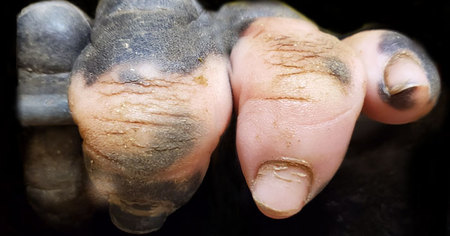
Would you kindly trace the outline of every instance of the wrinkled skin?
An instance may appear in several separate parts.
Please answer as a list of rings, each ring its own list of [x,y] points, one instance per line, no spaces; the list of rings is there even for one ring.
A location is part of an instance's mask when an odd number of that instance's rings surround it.
[[[236,146],[243,172],[258,208],[266,215],[274,219],[290,217],[321,191],[337,170],[347,149],[355,122],[361,110],[370,118],[386,123],[399,124],[415,121],[428,113],[436,103],[440,91],[439,78],[436,69],[425,53],[409,39],[395,32],[381,31],[368,31],[359,33],[340,41],[333,36],[320,32],[313,23],[284,6],[278,6],[265,9],[230,4],[225,6],[216,14],[196,16],[193,25],[177,27],[197,13],[200,6],[186,4],[184,12],[164,13],[157,19],[169,19],[153,24],[154,16],[139,12],[134,4],[124,5],[125,10],[117,10],[115,1],[104,1],[99,6],[91,33],[91,40],[74,62],[69,90],[69,102],[71,113],[83,139],[83,152],[89,180],[76,180],[77,184],[87,182],[93,184],[81,184],[90,197],[73,197],[86,201],[85,205],[107,203],[113,223],[125,232],[142,233],[158,230],[168,215],[188,201],[201,182],[208,166],[210,157],[231,119],[232,103],[237,117]],[[28,71],[50,73],[67,71],[67,66],[43,64]],[[373,124],[365,119],[360,121],[369,129],[355,134],[364,137],[371,135]],[[19,48],[19,58],[25,58],[19,66],[23,68],[37,60],[30,52],[30,58],[20,56]],[[146,24],[131,24],[141,17]],[[241,16],[250,16],[242,21],[234,20]],[[81,45],[84,38],[77,33],[78,41]],[[72,52],[77,49],[64,49]]]

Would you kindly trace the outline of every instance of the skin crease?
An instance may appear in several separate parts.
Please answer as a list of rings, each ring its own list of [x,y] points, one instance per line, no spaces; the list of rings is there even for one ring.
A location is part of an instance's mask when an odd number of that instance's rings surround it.
[[[97,84],[87,88],[83,83],[83,79],[76,76],[72,79],[72,85],[69,90],[69,99],[71,108],[75,121],[79,124],[81,135],[87,143],[108,150],[107,153],[119,152],[125,146],[124,156],[136,149],[136,154],[140,153],[140,148],[144,148],[153,139],[145,137],[145,124],[147,117],[152,118],[148,126],[151,131],[158,123],[170,122],[164,116],[164,110],[157,107],[150,110],[143,107],[133,106],[133,104],[148,106],[154,97],[153,92],[159,89],[156,85],[142,86],[138,84],[124,84],[122,88],[114,85],[120,79],[115,77],[119,73],[111,72],[110,76],[101,77]],[[189,85],[179,88],[174,88],[180,97],[190,98],[191,94],[200,94],[189,100],[188,106],[196,107],[196,114],[190,119],[202,122],[207,128],[203,127],[193,131],[193,135],[198,132],[202,137],[197,145],[205,145],[205,148],[195,148],[210,154],[219,140],[214,139],[208,138],[217,133],[222,133],[225,126],[228,122],[226,113],[221,113],[226,116],[217,116],[216,103],[203,103],[208,100],[219,102],[222,108],[231,106],[227,99],[221,98],[229,96],[229,93],[215,94],[211,91],[225,91],[228,86],[220,75],[225,76],[225,65],[221,68],[209,66],[209,63],[220,64],[222,59],[212,57],[211,59],[207,59],[205,67],[187,78],[179,78],[181,85],[183,80]],[[121,130],[128,130],[126,122],[135,123],[139,126],[142,121],[144,131],[140,132],[125,131],[125,134],[130,136],[127,143],[121,144],[123,136],[116,137]],[[153,72],[154,68],[144,65],[134,67],[139,72],[150,78],[155,77],[165,77],[157,72]],[[207,165],[203,160],[201,164],[196,165],[196,159],[178,162],[173,168],[177,170],[186,163],[194,168]],[[96,116],[104,116],[113,123],[109,129],[109,123]],[[192,157],[206,155],[202,153],[190,153]],[[168,169],[168,175],[172,176],[183,172],[176,173]],[[124,121],[122,129],[120,123],[114,125],[115,121]],[[205,81],[196,81],[201,75]],[[113,85],[105,87],[102,83]],[[173,106],[169,100],[167,106]],[[185,115],[181,112],[175,116]],[[96,104],[106,104],[97,107]],[[200,110],[200,103],[204,104]],[[110,110],[117,111],[110,114]],[[194,110],[189,107],[185,110]],[[207,83],[206,78],[211,78]],[[210,100],[215,97],[220,99]],[[88,107],[96,111],[90,111]],[[109,145],[103,147],[103,143]],[[112,139],[106,142],[105,139]],[[176,107],[178,103],[173,103]],[[232,109],[224,109],[229,111]],[[111,148],[118,148],[109,150]]]
[[[268,143],[267,145],[272,145],[272,143]],[[305,214],[307,214],[306,212]],[[236,92],[236,94],[237,94],[237,93]],[[269,110],[269,109],[268,108],[268,110]],[[264,119],[265,119],[265,118],[264,117]],[[332,163],[332,165],[333,165],[333,164]],[[256,168],[256,167],[255,166],[255,168]]]
[[[83,142],[83,148],[90,178],[96,188],[96,192],[104,197],[110,204],[110,215],[115,225],[126,232],[142,234],[157,230],[161,227],[166,217],[191,198],[206,172],[210,157],[219,140],[219,134],[223,133],[231,113],[231,98],[226,76],[226,64],[224,58],[212,56],[205,59],[202,66],[188,75],[168,75],[161,73],[149,63],[135,64],[114,67],[111,72],[107,72],[94,83],[87,85],[82,74],[76,74],[72,77],[69,89],[69,102],[75,123],[78,125]],[[127,214],[142,216],[163,218],[160,223],[141,225],[127,220]],[[168,192],[159,196],[153,186],[163,185],[164,182],[172,183],[180,189],[190,188],[179,192]],[[131,71],[140,78],[124,80],[124,73],[119,71]],[[149,206],[144,212],[136,205]],[[167,188],[172,189],[171,184],[167,184]],[[215,109],[221,107],[220,113]],[[172,198],[181,200],[173,201]]]
[[[235,104],[239,109],[237,124],[237,149],[244,175],[251,189],[254,184],[257,171],[261,164],[270,160],[281,160],[286,157],[307,163],[314,174],[311,180],[311,187],[303,198],[307,201],[311,200],[323,187],[334,174],[343,158],[357,117],[361,109],[365,89],[364,70],[362,65],[353,53],[351,49],[334,38],[319,32],[315,26],[307,22],[284,18],[261,18],[252,23],[244,33],[231,53],[232,68],[231,81],[234,92]],[[263,213],[272,218],[286,218],[298,212],[304,205],[298,205],[292,209],[281,200],[299,202],[295,199],[289,200],[289,189],[280,190],[277,200],[271,200],[271,210],[258,204]],[[313,68],[320,68],[326,59],[333,56],[337,56],[349,67],[350,81],[345,83],[329,74],[323,73],[326,69],[310,72],[309,65],[317,65]],[[253,52],[276,51],[266,57]],[[310,52],[320,56],[316,59],[306,59]],[[278,79],[277,74],[289,73],[294,75]],[[306,60],[306,64],[297,63],[293,70],[291,64],[300,60]],[[286,53],[285,45],[290,45],[293,54]],[[329,49],[322,53],[324,46]],[[298,53],[294,50],[306,50]],[[300,45],[314,45],[308,47]],[[282,55],[276,53],[281,50]],[[277,39],[279,43],[273,44]],[[280,60],[275,59],[280,56]],[[248,68],[258,68],[253,70]]]

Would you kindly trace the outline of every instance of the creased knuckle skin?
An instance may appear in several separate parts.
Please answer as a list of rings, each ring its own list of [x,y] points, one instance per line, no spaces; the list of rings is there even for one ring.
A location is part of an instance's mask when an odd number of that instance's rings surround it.
[[[298,94],[304,93],[307,96],[298,98],[306,100],[310,99],[315,100],[319,99],[318,95],[311,94],[311,91],[307,91],[307,86],[313,86],[313,83],[325,83],[331,85],[336,84],[336,88],[340,89],[344,94],[346,91],[346,86],[351,83],[351,73],[346,64],[339,57],[337,52],[341,51],[337,42],[325,37],[306,37],[300,40],[295,36],[287,35],[279,35],[275,36],[269,35],[262,35],[262,43],[266,47],[262,50],[264,61],[271,71],[275,72],[271,84],[277,93],[283,94],[290,93],[286,88],[296,88],[292,92]]]
[[[77,80],[73,82],[75,96],[71,101],[71,107],[82,136],[84,140],[84,150],[94,161],[100,159],[111,163],[112,167],[116,171],[123,171],[130,175],[141,175],[152,176],[170,166],[177,160],[187,155],[195,145],[202,132],[201,122],[190,110],[188,101],[181,98],[183,93],[189,93],[189,85],[176,84],[163,86],[164,78],[158,83],[158,79],[128,83],[114,80],[114,70],[110,75],[106,75],[96,83],[87,87],[81,84],[78,88]]]
[[[296,109],[300,116],[308,117],[312,114],[321,114],[320,120],[314,119],[315,123],[329,120],[351,109],[356,109],[360,103],[352,101],[363,101],[364,81],[364,73],[360,62],[356,57],[352,49],[341,42],[335,37],[321,32],[314,26],[308,22],[294,19],[278,18],[263,18],[255,21],[245,31],[232,52],[231,59],[233,67],[232,81],[240,91],[238,101],[240,106],[244,105],[246,101],[253,100],[274,102],[280,104],[295,104],[303,109]],[[287,24],[292,27],[279,27]]]
[[[123,73],[134,71],[127,68],[119,68],[101,76],[95,84],[85,86],[82,77],[73,79],[70,103],[74,117],[84,141],[84,150],[94,159],[105,159],[110,162],[120,171],[128,171],[130,175],[143,175],[150,176],[169,167],[177,160],[187,155],[195,146],[204,129],[201,121],[190,106],[190,96],[194,93],[195,81],[185,82],[183,78],[168,78],[158,74],[153,78],[140,78],[135,81],[124,81]]]
[[[83,139],[83,149],[85,161],[89,176],[100,196],[100,200],[109,202],[111,219],[118,227],[127,232],[144,233],[155,230],[161,226],[167,216],[189,200],[200,184],[209,162],[209,157],[217,144],[225,126],[227,119],[215,116],[217,100],[211,98],[226,85],[226,66],[224,57],[211,56],[204,60],[203,66],[187,74],[179,74],[162,72],[148,62],[119,64],[99,76],[94,83],[89,83],[82,70],[72,75],[69,91],[69,105],[75,122]],[[225,115],[229,115],[231,108],[231,97],[228,101]],[[133,221],[128,220],[137,217],[142,220]],[[132,223],[138,221],[146,222],[141,224]]]
[[[143,233],[160,227],[167,216],[189,200],[201,182],[203,172],[195,166],[187,166],[185,170],[179,170],[184,159],[192,159],[192,152],[197,146],[204,129],[202,123],[189,106],[190,98],[180,98],[183,94],[192,92],[192,84],[184,84],[176,79],[158,77],[152,80],[142,79],[138,81],[123,81],[121,74],[113,71],[100,77],[96,83],[86,86],[82,77],[72,79],[70,102],[75,121],[78,125],[83,141],[83,150],[88,173],[98,192],[109,201],[111,220],[122,230],[134,233]],[[133,223],[130,218],[141,218],[149,222],[145,224]],[[167,174],[174,171],[173,175]]]

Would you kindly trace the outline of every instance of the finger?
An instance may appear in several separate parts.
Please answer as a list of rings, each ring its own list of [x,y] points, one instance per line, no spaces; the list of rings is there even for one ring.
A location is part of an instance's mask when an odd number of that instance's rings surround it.
[[[67,89],[70,71],[76,58],[88,41],[90,29],[89,19],[83,12],[73,5],[67,2],[39,2],[28,6],[21,11],[17,18],[17,60],[18,72],[17,107],[19,121],[25,126],[43,126],[25,128],[24,155],[24,177],[28,201],[37,214],[53,227],[71,228],[79,226],[92,215],[92,207],[89,197],[86,175],[80,154],[81,149],[79,139],[79,135],[75,127],[67,126],[52,127],[52,125],[65,125],[73,123],[68,109],[67,96]]]
[[[79,137],[76,127],[66,126],[61,126],[57,127],[35,127],[27,129],[24,158],[24,177],[28,201],[37,214],[55,227],[70,228],[77,227],[91,217],[93,209],[88,194],[87,178],[86,174],[80,153],[81,151]]]
[[[347,44],[354,48],[358,55],[362,60],[367,72],[367,94],[364,105],[363,111],[368,117],[381,122],[395,124],[399,124],[411,122],[421,118],[429,112],[435,105],[440,92],[440,82],[439,75],[436,68],[423,49],[413,41],[405,36],[396,32],[383,30],[374,30],[361,32],[342,40]]]
[[[235,104],[238,109],[237,134],[237,149],[243,172],[257,206],[266,215],[273,218],[285,218],[297,213],[304,205],[316,195],[333,176],[341,162],[344,155],[357,117],[361,109],[364,95],[364,73],[362,65],[355,55],[352,49],[331,35],[320,32],[317,27],[307,21],[285,18],[260,18],[253,22],[242,34],[231,54],[232,71],[231,80]]]
[[[98,15],[91,38],[92,42],[78,59],[71,81],[69,92],[70,108],[83,140],[85,160],[90,177],[100,195],[108,200],[112,222],[123,231],[134,233],[146,233],[159,229],[168,215],[188,201],[200,184],[208,166],[210,156],[226,126],[231,114],[232,101],[227,73],[228,62],[211,39],[212,34],[207,14],[184,1],[154,2],[145,6],[136,6],[135,2],[121,1],[116,5],[100,4],[99,9],[107,15]],[[141,12],[140,7],[148,9]],[[134,19],[141,19],[137,24]]]
[[[70,72],[74,62],[81,51],[88,43],[90,30],[90,19],[80,10],[70,3],[62,1],[45,1],[29,5],[23,9],[17,18],[17,45],[18,91],[17,108],[19,121],[25,126],[74,124],[69,112],[67,101],[67,90]]]

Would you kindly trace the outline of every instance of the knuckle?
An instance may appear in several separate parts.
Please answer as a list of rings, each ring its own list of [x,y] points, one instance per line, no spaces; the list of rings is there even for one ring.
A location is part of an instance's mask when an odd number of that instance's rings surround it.
[[[320,33],[320,36],[312,35],[308,35],[300,40],[298,36],[290,35],[276,35],[278,36],[268,35],[262,37],[267,47],[263,50],[265,63],[276,71],[275,79],[281,80],[295,77],[295,79],[300,80],[302,75],[305,76],[316,74],[341,83],[343,85],[348,85],[351,81],[351,72],[340,57],[339,52],[344,51],[340,46],[338,40]]]
[[[40,73],[55,73],[68,72],[72,68],[73,62],[89,41],[90,26],[87,18],[80,10],[70,3],[61,1],[55,2],[47,1],[32,4],[22,10],[17,19],[17,63],[19,68],[23,68],[29,71]]]
[[[266,99],[286,99],[302,101],[321,101],[331,96],[342,99],[347,95],[354,85],[353,81],[354,77],[352,69],[352,51],[344,45],[335,37],[319,32],[306,33],[302,36],[297,33],[288,33],[271,32],[267,32],[259,33],[254,39],[256,48],[252,49],[258,52],[258,56],[267,73],[263,76],[269,76],[268,82],[257,84],[262,96],[270,96]]]
[[[162,220],[169,214],[189,200],[202,181],[202,171],[186,165],[184,160],[189,160],[199,145],[199,140],[205,132],[204,123],[197,111],[192,106],[192,99],[201,85],[190,76],[166,75],[150,71],[144,66],[136,66],[131,70],[129,66],[119,65],[102,75],[93,83],[89,84],[82,73],[75,74],[69,89],[69,97],[71,109],[83,140],[83,149],[86,168],[100,198],[106,197],[110,204],[110,214],[116,225],[127,224],[131,218],[161,216]],[[178,174],[168,174],[174,171]],[[126,225],[125,228],[133,227]]]
[[[70,99],[71,107],[75,121],[78,125],[82,136],[84,140],[85,152],[92,160],[107,160],[112,168],[133,176],[138,175],[152,176],[159,172],[167,169],[178,160],[189,154],[196,145],[204,130],[202,122],[191,104],[191,98],[196,89],[195,82],[192,78],[173,76],[165,77],[161,75],[142,77],[142,68],[134,70],[119,68],[99,77],[95,83],[86,87],[82,85],[83,80],[74,79],[71,86]]]

